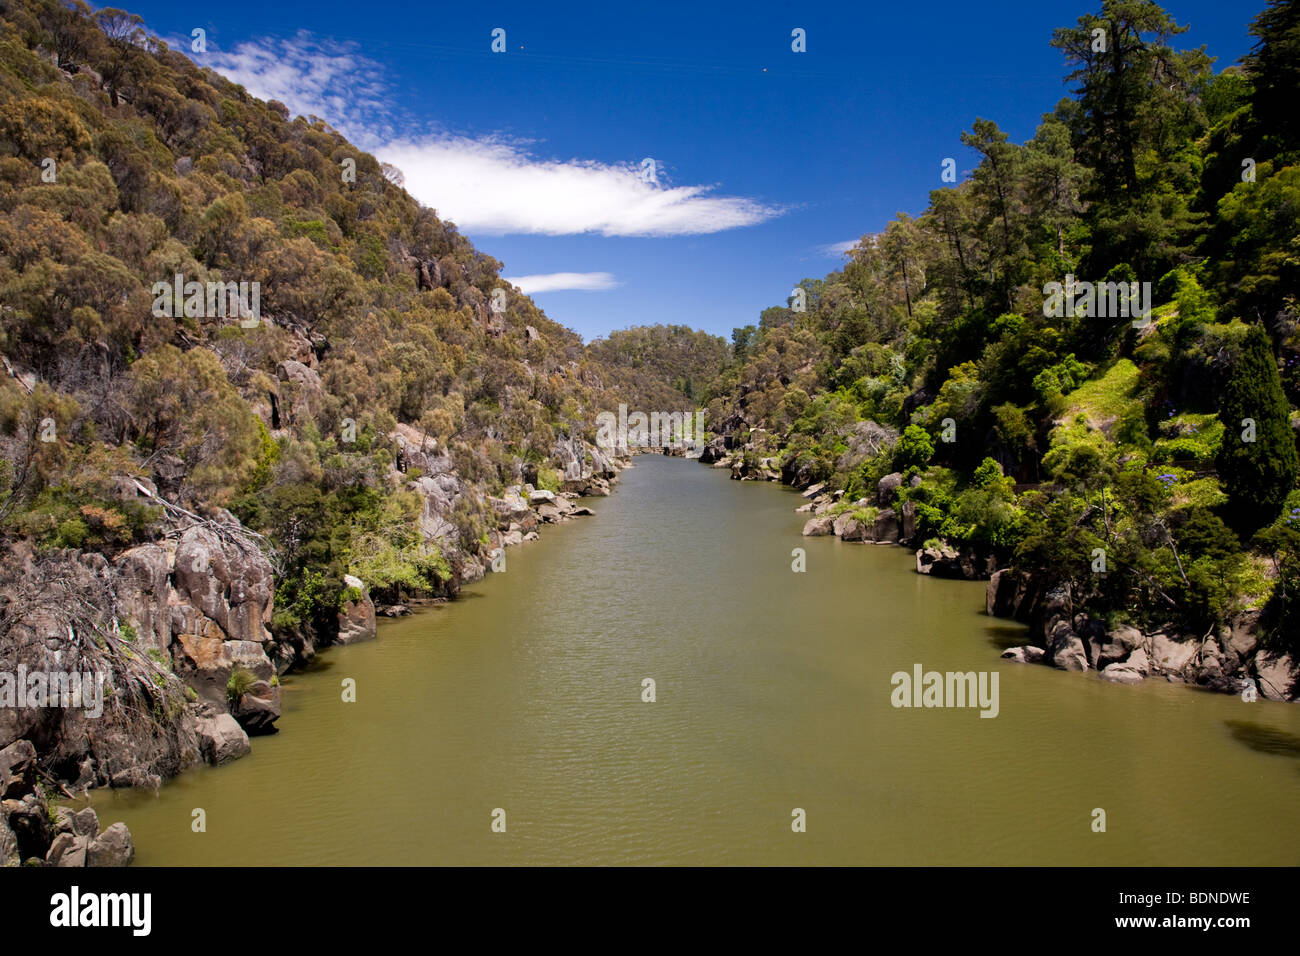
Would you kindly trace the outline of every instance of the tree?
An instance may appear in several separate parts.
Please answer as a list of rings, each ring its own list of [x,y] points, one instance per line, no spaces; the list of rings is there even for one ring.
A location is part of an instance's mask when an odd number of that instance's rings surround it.
[[[1008,136],[992,121],[976,118],[971,132],[960,134],[963,144],[980,152],[982,160],[972,176],[971,189],[977,204],[984,212],[979,224],[979,231],[987,236],[989,280],[996,298],[996,309],[1013,307],[1012,290],[1020,282],[1024,241],[1022,212],[1017,201],[1018,182],[1023,164],[1023,148],[1008,142]]]
[[[1300,149],[1300,112],[1297,108],[1297,94],[1300,90],[1300,5],[1293,0],[1267,0],[1267,8],[1256,16],[1250,27],[1250,33],[1257,38],[1256,44],[1244,61],[1253,85],[1251,106],[1254,122],[1273,140],[1280,153]]]
[[[98,64],[103,86],[109,91],[111,101],[115,109],[119,104],[119,96],[123,80],[131,70],[138,52],[138,46],[144,39],[143,18],[116,8],[106,8],[95,13],[93,17],[108,41],[105,54]]]
[[[919,468],[925,465],[933,455],[935,446],[929,434],[919,425],[908,425],[897,442],[894,452],[894,468],[904,471],[913,467]]]
[[[914,298],[919,298],[925,287],[925,273],[922,260],[924,240],[915,220],[901,211],[893,222],[889,223],[879,242],[881,252],[890,271],[897,279],[903,290],[908,318],[912,317],[913,311],[912,306]]]
[[[1168,43],[1185,31],[1153,0],[1103,0],[1101,13],[1081,16],[1076,27],[1057,29],[1052,41],[1073,68],[1068,78],[1077,83],[1078,102],[1069,111],[1077,159],[1097,173],[1085,197],[1092,202],[1091,219],[1093,242],[1089,270],[1100,276],[1119,263],[1128,262],[1141,276],[1162,274],[1188,250],[1197,218],[1190,210],[1190,199],[1196,187],[1197,158],[1193,140],[1204,131],[1205,117],[1195,93],[1212,62],[1203,49],[1176,52]]]
[[[1228,519],[1239,531],[1249,533],[1269,524],[1277,515],[1300,474],[1300,463],[1294,434],[1289,424],[1290,410],[1268,338],[1260,327],[1252,326],[1243,338],[1220,404],[1219,416],[1225,427],[1223,444],[1216,464],[1228,498]]]

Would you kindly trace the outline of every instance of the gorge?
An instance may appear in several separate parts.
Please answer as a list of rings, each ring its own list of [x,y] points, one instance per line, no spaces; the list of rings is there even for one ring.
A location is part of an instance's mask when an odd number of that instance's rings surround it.
[[[539,259],[581,248],[599,255],[717,231],[699,212],[731,216],[723,233],[836,205],[722,197],[608,161],[535,161],[497,138],[433,140],[398,150],[409,177],[315,114],[235,82],[214,49],[170,45],[131,13],[65,0],[0,0],[0,865],[302,864],[1278,864],[1295,862],[1300,683],[1300,306],[1298,302],[1300,3],[1268,0],[1246,26],[1252,49],[1220,70],[1155,0],[1110,0],[1042,38],[1065,63],[1068,96],[1036,105],[1021,142],[984,117],[955,132],[974,167],[896,197],[846,159],[820,187],[918,210],[853,222],[880,228],[831,247],[840,264],[720,337],[717,285],[756,257],[712,258],[710,240],[687,238],[672,270],[651,257],[622,260],[642,281],[623,309],[674,303],[643,325],[613,306],[587,338],[542,310],[533,294],[619,289],[614,271],[517,275],[483,250],[522,234],[548,237]],[[498,202],[475,243],[420,189],[455,205],[498,175],[524,187]],[[466,76],[492,56],[491,86],[560,61],[514,54],[465,52]],[[611,189],[608,209],[556,208],[542,201],[570,180]],[[830,154],[814,151],[767,170],[780,187]],[[764,96],[821,74],[762,70]],[[776,243],[801,268],[794,225]],[[1098,32],[1115,55],[1092,56]]]

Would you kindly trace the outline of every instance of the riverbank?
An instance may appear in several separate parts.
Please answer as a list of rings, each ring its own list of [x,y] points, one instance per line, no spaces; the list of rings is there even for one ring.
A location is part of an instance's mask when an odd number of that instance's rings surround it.
[[[791,512],[800,499],[779,486],[738,482],[675,458],[647,454],[624,474],[619,493],[598,503],[599,520],[568,522],[509,555],[509,569],[468,585],[457,600],[381,623],[379,640],[327,651],[283,683],[286,733],[256,740],[251,756],[218,768],[200,767],[152,791],[103,789],[90,795],[101,820],[126,822],[136,841],[137,865],[1143,865],[1284,865],[1296,860],[1297,844],[1258,821],[1284,819],[1300,795],[1294,741],[1300,740],[1300,710],[1151,682],[1139,694],[1044,667],[1008,667],[996,655],[1027,640],[1027,625],[984,615],[984,582],[921,578],[898,550],[797,536],[805,516]],[[963,708],[895,709],[889,677],[919,664],[927,671],[1000,671],[997,719]],[[1111,815],[1108,835],[1091,831],[1094,806]],[[808,832],[791,833],[791,810],[807,810]],[[806,573],[791,570],[795,545],[806,549]],[[195,808],[206,811],[206,833],[190,830]],[[1206,827],[1205,806],[1230,807]],[[496,809],[505,811],[506,832],[491,830]],[[655,680],[655,701],[644,700],[646,678]]]
[[[115,856],[88,852],[95,836],[86,822],[73,835],[87,841],[81,852],[68,852],[51,800],[103,788],[138,787],[156,791],[163,782],[202,764],[220,766],[250,755],[254,739],[277,733],[282,712],[282,678],[310,665],[320,649],[333,645],[353,645],[375,639],[378,616],[398,617],[410,610],[400,602],[375,607],[367,583],[349,574],[337,620],[273,634],[275,569],[261,542],[226,511],[209,519],[167,506],[153,488],[134,480],[124,492],[168,507],[171,519],[164,537],[108,558],[94,552],[13,550],[2,592],[9,625],[0,674],[40,675],[41,686],[58,674],[89,675],[102,698],[97,710],[82,701],[50,701],[25,694],[0,708],[0,754],[20,754],[26,789],[15,791],[0,815],[0,844],[6,863],[33,862],[61,866],[96,865]],[[431,600],[453,599],[465,585],[506,569],[506,550],[538,540],[543,525],[557,525],[595,513],[581,499],[608,496],[627,464],[581,443],[558,442],[553,457],[559,479],[554,491],[523,480],[494,497],[461,476],[447,453],[414,442],[414,430],[401,426],[391,437],[399,450],[393,480],[405,483],[423,502],[418,527],[423,540],[451,559],[444,593]],[[491,522],[474,551],[462,547],[462,524],[467,514],[487,514]],[[32,820],[48,818],[48,826],[33,827]]]
[[[1240,696],[1245,700],[1300,701],[1300,662],[1284,651],[1265,645],[1259,611],[1246,612],[1201,636],[1168,625],[1144,632],[1126,622],[1110,625],[1076,607],[1070,587],[1000,565],[994,552],[949,548],[944,542],[918,542],[914,502],[906,501],[895,507],[904,476],[895,472],[880,479],[875,496],[846,502],[843,492],[817,482],[800,491],[806,502],[795,509],[798,514],[810,514],[801,532],[804,537],[833,536],[842,541],[902,546],[915,552],[915,573],[932,577],[987,581],[986,614],[1028,624],[1031,642],[1004,650],[1002,658],[1013,662],[1043,664],[1067,671],[1096,671],[1105,682],[1137,685],[1150,677]],[[734,480],[786,483],[775,459],[754,459],[719,438],[706,447],[701,463],[728,471]]]

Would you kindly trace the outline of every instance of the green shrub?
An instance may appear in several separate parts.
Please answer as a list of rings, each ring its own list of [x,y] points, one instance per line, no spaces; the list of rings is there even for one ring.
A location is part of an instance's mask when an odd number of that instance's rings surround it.
[[[256,675],[242,668],[236,666],[232,671],[227,684],[227,696],[232,704],[237,704],[242,697],[257,681]]]
[[[80,549],[85,542],[90,532],[84,521],[76,517],[65,519],[59,526],[53,542],[55,547]]]
[[[555,493],[559,492],[561,477],[557,470],[544,466],[538,466],[537,475],[536,487],[541,490],[549,491]]]

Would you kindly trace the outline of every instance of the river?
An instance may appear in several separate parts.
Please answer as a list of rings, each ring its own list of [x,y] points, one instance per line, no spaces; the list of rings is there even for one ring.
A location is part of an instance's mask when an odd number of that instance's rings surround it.
[[[1300,707],[1214,694],[1152,680],[1135,687],[999,659],[1000,648],[1023,642],[1023,629],[983,614],[984,585],[919,577],[905,549],[800,537],[799,496],[775,485],[730,481],[726,472],[680,459],[644,456],[611,497],[592,501],[598,516],[543,530],[543,540],[508,550],[506,573],[489,576],[446,605],[381,625],[376,642],[323,651],[309,670],[284,678],[281,733],[254,739],[252,755],[221,768],[196,768],[151,793],[109,790],[93,798],[102,823],[126,821],[134,837],[139,865],[709,864],[1246,865],[1300,863]],[[894,708],[891,674],[924,670],[998,672],[999,706],[992,720],[971,708]],[[806,548],[806,572],[792,572],[792,548]],[[344,678],[356,681],[356,702],[342,701]],[[194,809],[205,811],[207,832],[193,832]],[[644,678],[655,680],[655,702],[642,701]],[[806,833],[791,830],[796,807],[806,815]],[[1105,832],[1093,832],[1096,808],[1105,810]],[[504,811],[505,833],[492,830],[496,810]]]

